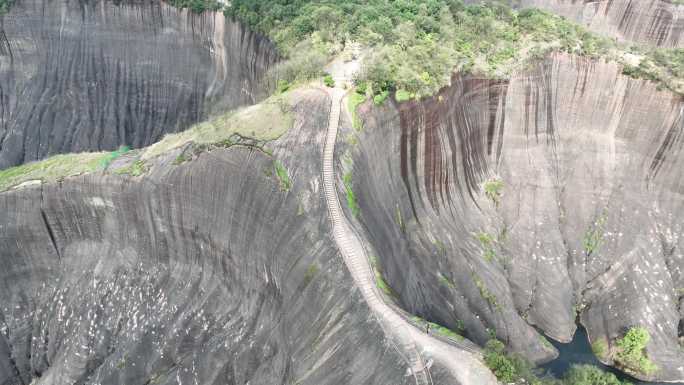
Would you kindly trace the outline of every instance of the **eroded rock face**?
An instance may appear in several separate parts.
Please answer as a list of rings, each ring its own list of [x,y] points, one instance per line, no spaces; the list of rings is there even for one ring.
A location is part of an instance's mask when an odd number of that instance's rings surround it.
[[[200,15],[176,9],[158,1],[115,2],[104,0],[83,1],[69,0],[19,0],[2,19],[2,38],[0,44],[0,169],[58,153],[114,149],[123,144],[140,147],[154,143],[165,133],[178,131],[206,118],[211,113],[253,103],[261,97],[259,89],[263,74],[277,58],[274,48],[266,39],[225,18],[221,13],[207,12]]]
[[[482,344],[494,335],[531,359],[541,361],[554,357],[554,349],[542,341],[535,328],[560,341],[569,341],[574,333],[577,313],[593,341],[610,340],[609,349],[630,326],[644,325],[652,335],[647,353],[660,369],[652,378],[667,381],[684,380],[684,354],[680,344],[684,289],[682,241],[683,193],[684,100],[666,91],[659,91],[655,84],[622,76],[618,65],[558,54],[536,67],[505,81],[458,77],[437,97],[418,102],[361,108],[366,123],[354,152],[353,184],[360,203],[360,218],[378,254],[387,279],[407,310],[456,329],[463,326],[468,337]],[[496,179],[502,182],[501,196],[493,192]]]
[[[585,25],[592,31],[624,40],[646,43],[664,47],[682,47],[684,43],[684,6],[675,4],[670,0],[602,0],[596,1],[574,0],[521,0],[513,3],[518,3],[524,7],[535,7],[548,10]]]
[[[272,157],[244,146],[211,151],[181,165],[172,165],[178,152],[153,160],[149,174],[138,178],[97,174],[68,179],[60,184],[29,187],[0,194],[0,260],[3,266],[0,282],[0,384],[402,384],[411,382],[400,357],[388,346],[351,279],[328,234],[327,211],[320,190],[320,160],[330,101],[323,91],[307,91],[295,108],[295,127],[271,146],[275,156],[288,168],[293,184],[291,191],[282,191],[274,174]]]

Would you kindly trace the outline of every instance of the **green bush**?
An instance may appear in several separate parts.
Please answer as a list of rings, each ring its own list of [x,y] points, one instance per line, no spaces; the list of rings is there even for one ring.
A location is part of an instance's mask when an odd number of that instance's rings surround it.
[[[2,15],[6,14],[14,3],[14,0],[0,0],[0,15]]]
[[[525,383],[533,385],[627,385],[631,383],[619,381],[614,374],[606,372],[596,366],[588,365],[575,365],[571,367],[561,379],[556,379],[543,375],[538,374],[529,362],[522,358],[514,354],[507,354],[503,343],[497,340],[493,339],[488,341],[483,352],[485,363],[502,383]]]
[[[279,93],[283,93],[289,90],[291,85],[289,82],[283,79],[279,79],[277,83],[277,90],[275,90]]]
[[[218,11],[222,9],[223,5],[219,2],[215,0],[168,0],[168,3],[177,8],[186,8],[190,9],[193,13],[201,13],[205,11]]]
[[[401,103],[407,101],[411,99],[411,95],[408,91],[404,90],[397,90],[395,96],[396,101]]]
[[[373,100],[376,105],[380,105],[384,104],[389,95],[389,91],[382,91],[381,93],[377,94],[373,97]]]
[[[563,378],[563,385],[621,385],[628,384],[619,380],[614,374],[606,372],[595,366],[587,365],[578,365],[570,368],[570,369]]]
[[[352,186],[352,176],[351,172],[343,174],[343,182],[345,189],[348,206],[352,213],[354,217],[358,216],[360,209],[357,202]]]
[[[328,87],[333,88],[335,87],[335,82],[332,76],[328,74],[328,75],[325,76],[323,80],[325,85]]]
[[[357,110],[358,106],[366,100],[365,96],[358,93],[351,93],[348,97],[348,109],[352,116],[352,125],[355,130],[358,131],[362,130],[363,123],[361,119],[358,115]]]
[[[292,188],[293,184],[288,171],[286,167],[279,161],[275,159],[274,166],[277,178],[278,178],[281,191],[288,191]]]
[[[616,343],[618,350],[615,360],[626,368],[640,373],[649,374],[653,374],[657,369],[656,365],[646,357],[645,349],[650,339],[650,335],[647,329],[640,327],[631,327],[623,338],[617,340]]]

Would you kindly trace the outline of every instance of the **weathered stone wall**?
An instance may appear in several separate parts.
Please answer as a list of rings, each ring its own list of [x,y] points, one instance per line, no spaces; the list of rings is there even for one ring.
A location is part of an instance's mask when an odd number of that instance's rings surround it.
[[[116,2],[105,0],[18,0],[7,15],[2,16],[0,34],[0,169],[59,153],[114,149],[121,145],[140,147],[153,143],[169,132],[176,132],[204,119],[214,111],[223,111],[260,100],[260,85],[263,74],[277,58],[273,45],[264,38],[227,19],[220,13],[208,12],[198,15],[185,10],[179,10],[159,1]]]

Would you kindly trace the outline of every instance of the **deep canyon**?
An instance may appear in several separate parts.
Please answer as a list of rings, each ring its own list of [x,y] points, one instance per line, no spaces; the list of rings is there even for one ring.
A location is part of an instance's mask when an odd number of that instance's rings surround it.
[[[267,99],[266,74],[280,59],[273,43],[219,12],[195,13],[155,1],[18,0],[0,22],[0,170],[62,153],[113,150],[124,144],[134,148],[105,169],[48,182],[28,181],[0,194],[0,384],[415,384],[401,353],[378,324],[347,269],[331,236],[321,177],[321,159],[332,101],[321,87],[307,85],[289,93],[281,108],[292,118],[289,129],[276,140],[241,138],[225,146],[194,147],[190,142],[148,158],[139,176],[113,171],[136,163],[147,146],[218,114]],[[647,80],[627,77],[618,63],[554,52],[506,80],[454,73],[451,84],[432,97],[400,103],[390,98],[383,106],[367,101],[357,109],[362,125],[355,128],[350,115],[342,114],[336,156],[341,201],[348,183],[358,199],[358,213],[345,207],[401,310],[455,330],[480,347],[493,337],[534,363],[547,363],[559,354],[550,340],[569,343],[581,323],[591,343],[601,342],[607,347],[599,361],[617,366],[615,340],[636,324],[646,328],[652,337],[645,351],[658,368],[654,374],[630,373],[646,381],[684,382],[684,125],[684,97]],[[663,47],[682,47],[684,7],[665,0],[521,0],[512,5],[545,8],[618,40]],[[433,384],[456,384],[452,375],[437,363],[430,368]]]

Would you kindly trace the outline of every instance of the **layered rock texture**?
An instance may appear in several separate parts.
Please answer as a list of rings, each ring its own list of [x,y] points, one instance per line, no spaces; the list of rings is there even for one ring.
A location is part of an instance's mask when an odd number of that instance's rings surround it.
[[[600,0],[596,1],[580,0],[514,0],[513,3],[526,7],[535,7],[548,10],[587,26],[592,31],[624,40],[640,42],[665,47],[682,47],[684,43],[684,4],[679,4],[671,0]]]
[[[178,131],[206,118],[211,113],[253,103],[260,98],[260,84],[264,73],[277,58],[274,48],[266,39],[225,18],[221,13],[206,12],[199,15],[155,1],[116,2],[105,0],[80,1],[74,0],[18,0],[1,22],[0,57],[0,169],[57,153],[115,149],[121,145],[140,147],[153,143],[165,133]]]
[[[0,259],[5,267],[0,274],[0,384],[410,384],[403,360],[385,340],[351,279],[328,233],[327,213],[320,189],[320,161],[330,102],[322,90],[302,91],[294,107],[295,127],[268,147],[288,171],[292,187],[285,192],[274,171],[274,159],[262,151],[240,146],[204,152],[191,161],[174,165],[179,149],[150,161],[146,175],[133,177],[104,173],[69,178],[58,184],[47,184],[0,193]],[[437,371],[432,374],[442,383],[452,383]]]
[[[454,77],[452,85],[432,99],[376,107],[367,104],[360,110],[365,126],[351,147],[353,188],[360,204],[359,219],[378,254],[386,278],[404,308],[427,319],[446,325],[481,343],[495,335],[517,351],[536,361],[549,360],[556,353],[539,332],[560,341],[569,341],[576,329],[576,317],[587,327],[591,341],[605,341],[603,361],[615,364],[616,341],[632,326],[645,326],[652,336],[646,352],[659,368],[653,375],[637,374],[640,378],[684,382],[684,351],[679,342],[683,334],[684,260],[681,238],[684,214],[684,182],[681,165],[684,160],[684,100],[668,91],[659,91],[654,83],[622,76],[618,65],[558,54],[533,68],[516,75],[509,81]]]

